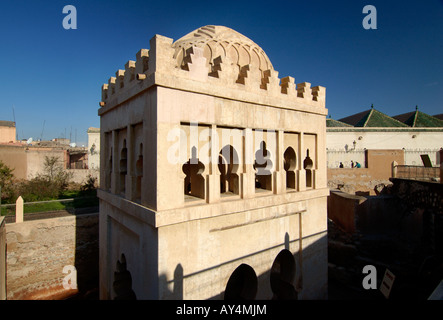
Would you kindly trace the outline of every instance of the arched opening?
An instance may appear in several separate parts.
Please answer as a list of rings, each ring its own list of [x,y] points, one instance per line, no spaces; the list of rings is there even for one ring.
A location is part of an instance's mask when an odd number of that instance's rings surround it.
[[[295,260],[291,252],[286,249],[282,249],[275,259],[271,268],[270,277],[271,290],[273,291],[274,295],[273,299],[282,300],[288,300],[297,299],[297,293],[293,285],[294,280],[296,271],[296,265]]]
[[[114,276],[113,287],[115,295],[114,300],[136,300],[136,296],[132,288],[132,278],[131,274],[127,269],[126,259],[124,254],[122,254],[120,260],[117,260],[116,269]]]
[[[224,296],[224,300],[254,300],[257,292],[258,282],[257,276],[253,268],[246,264],[242,264],[238,267],[237,267],[231,275],[226,286]]]
[[[273,164],[271,160],[271,156],[270,152],[266,148],[266,144],[263,140],[260,144],[260,148],[255,154],[255,161],[253,166],[256,171],[255,176],[255,184],[256,192],[260,190],[268,190],[272,191],[272,174],[271,170],[273,166]]]
[[[143,175],[143,143],[140,143],[138,159],[137,159],[135,168],[136,182],[136,190],[135,197],[136,201],[140,202],[141,200],[141,187]]]
[[[313,176],[312,172],[313,166],[313,162],[311,158],[309,156],[309,150],[308,148],[306,152],[307,154],[307,155],[303,162],[304,168],[306,172],[306,187],[308,188],[312,188],[313,186]]]
[[[108,160],[106,163],[106,170],[105,183],[106,189],[109,190],[111,189],[112,173],[113,160],[112,157],[112,148],[111,146]]]
[[[285,150],[284,155],[284,169],[286,172],[286,188],[289,189],[296,189],[296,177],[295,173],[296,165],[296,154],[293,148],[289,147]]]
[[[120,176],[120,193],[125,193],[126,187],[125,189],[126,184],[127,164],[127,154],[126,139],[124,139],[123,142],[123,147],[120,154],[119,170]]]
[[[238,155],[235,149],[231,145],[227,145],[220,150],[218,162],[218,168],[220,172],[220,194],[239,194],[239,178],[237,172],[239,165],[239,160]]]
[[[205,180],[202,174],[204,172],[205,168],[204,164],[197,159],[196,152],[197,149],[194,146],[192,149],[192,155],[190,159],[181,167],[186,176],[184,180],[184,192],[185,196],[190,196],[199,198],[204,199],[205,197]]]

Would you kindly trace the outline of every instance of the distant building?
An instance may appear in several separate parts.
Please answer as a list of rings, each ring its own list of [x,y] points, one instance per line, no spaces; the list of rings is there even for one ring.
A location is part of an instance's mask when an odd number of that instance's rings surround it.
[[[16,126],[15,122],[10,121],[6,121],[0,120],[0,143],[14,143],[16,140]]]
[[[421,154],[428,154],[434,167],[440,165],[439,151],[443,146],[443,121],[435,117],[426,114],[418,110],[411,112],[391,117],[371,107],[371,109],[337,120],[327,118],[327,142],[328,168],[338,168],[341,161],[347,168],[351,167],[351,161],[366,164],[365,150],[404,150],[404,165],[422,165]]]
[[[385,185],[392,184],[389,180],[392,176],[393,165],[402,167],[409,166],[423,166],[422,156],[428,156],[433,167],[438,167],[441,161],[439,152],[443,146],[443,121],[417,110],[392,117],[390,117],[372,107],[370,109],[344,118],[339,120],[335,120],[330,118],[326,120],[327,129],[326,139],[328,166],[328,186],[350,193],[376,194]],[[357,162],[361,164],[362,168],[354,168]],[[339,168],[340,163],[344,163],[344,168]],[[406,170],[418,170],[411,167]],[[438,172],[434,168],[431,172]]]
[[[89,127],[87,132],[88,136],[88,165],[89,169],[99,169],[100,167],[100,128]]]

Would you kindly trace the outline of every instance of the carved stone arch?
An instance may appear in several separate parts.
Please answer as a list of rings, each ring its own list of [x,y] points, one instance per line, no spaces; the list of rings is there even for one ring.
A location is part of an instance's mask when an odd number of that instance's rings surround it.
[[[226,145],[220,150],[219,155],[218,168],[220,172],[220,192],[222,193],[231,192],[235,194],[239,194],[239,178],[238,174],[239,162],[239,157],[237,152],[232,145]]]
[[[309,149],[307,149],[306,153],[306,157],[304,160],[303,165],[306,172],[306,187],[309,188],[313,187],[313,172],[314,164],[312,159],[310,158],[309,153]]]
[[[125,193],[126,187],[126,178],[128,165],[127,162],[128,156],[128,152],[126,144],[126,139],[123,139],[123,143],[122,148],[120,152],[119,166],[120,182],[119,187],[120,185],[120,193]]]
[[[143,143],[140,143],[139,148],[139,150],[137,160],[135,165],[136,185],[136,192],[135,197],[137,201],[141,201],[141,190],[143,174]]]
[[[182,170],[185,175],[184,184],[184,194],[187,195],[205,199],[205,180],[202,174],[205,170],[205,166],[197,157],[197,152],[195,146],[192,149],[192,155],[190,159],[182,166]]]
[[[292,189],[296,189],[296,175],[295,171],[297,164],[297,159],[296,154],[293,148],[292,147],[288,147],[285,151],[283,156],[284,160],[284,169],[286,172],[286,188]]]
[[[256,189],[272,190],[272,172],[273,164],[271,160],[271,155],[270,151],[266,149],[266,144],[263,140],[260,144],[260,148],[256,151],[255,155],[255,159],[253,167],[257,173],[255,175]]]

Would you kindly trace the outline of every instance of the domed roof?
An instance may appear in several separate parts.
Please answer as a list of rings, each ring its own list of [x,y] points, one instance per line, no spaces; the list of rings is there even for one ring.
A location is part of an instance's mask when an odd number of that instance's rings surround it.
[[[183,66],[183,60],[186,56],[186,50],[192,47],[198,47],[203,49],[206,62],[208,66],[213,64],[214,59],[221,56],[223,61],[229,59],[232,63],[241,67],[250,64],[254,65],[262,71],[273,69],[273,66],[265,52],[254,42],[245,36],[228,27],[208,25],[187,34],[173,43],[175,49],[174,58],[176,58],[178,66]]]

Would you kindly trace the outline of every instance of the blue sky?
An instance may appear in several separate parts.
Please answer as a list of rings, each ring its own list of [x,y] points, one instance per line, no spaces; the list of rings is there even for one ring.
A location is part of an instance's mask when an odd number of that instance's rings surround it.
[[[431,115],[443,113],[443,0],[409,1],[258,1],[110,1],[1,1],[0,8],[0,68],[2,75],[0,90],[0,120],[14,121],[14,109],[18,139],[37,138],[49,139],[66,136],[79,144],[87,143],[87,127],[99,127],[98,104],[101,98],[101,86],[130,60],[135,60],[135,54],[142,48],[149,49],[149,41],[156,33],[176,40],[203,25],[224,25],[244,34],[263,48],[281,77],[293,76],[298,84],[305,81],[326,87],[326,105],[332,118],[337,119],[374,107],[391,116],[411,111],[418,105],[420,110]],[[65,16],[62,12],[63,6],[71,4],[77,8],[77,30],[64,30],[62,23]],[[365,30],[361,22],[367,14],[362,13],[364,5],[373,5],[377,10],[377,30]]]

